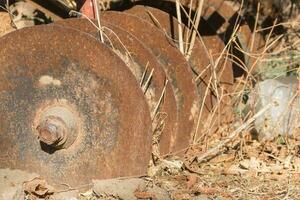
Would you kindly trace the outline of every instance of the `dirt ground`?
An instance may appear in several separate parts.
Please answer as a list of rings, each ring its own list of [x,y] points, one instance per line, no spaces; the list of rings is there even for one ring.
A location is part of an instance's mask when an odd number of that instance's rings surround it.
[[[13,170],[0,170],[0,199],[54,199],[58,200],[69,199],[89,200],[102,199],[177,199],[208,200],[212,199],[219,200],[240,199],[275,200],[300,200],[300,136],[296,136],[288,139],[279,137],[271,141],[262,143],[253,139],[249,130],[245,130],[240,134],[217,150],[216,155],[205,158],[198,157],[209,149],[213,149],[230,135],[234,131],[237,126],[236,124],[224,124],[217,129],[215,136],[208,137],[204,140],[189,148],[186,153],[184,159],[180,159],[175,155],[165,155],[167,156],[155,155],[155,162],[149,167],[148,176],[144,177],[133,177],[102,181],[95,181],[86,187],[79,185],[73,188],[66,187],[66,190],[58,191],[53,188],[37,175]],[[10,16],[5,12],[0,12],[0,37],[16,29],[12,28]]]

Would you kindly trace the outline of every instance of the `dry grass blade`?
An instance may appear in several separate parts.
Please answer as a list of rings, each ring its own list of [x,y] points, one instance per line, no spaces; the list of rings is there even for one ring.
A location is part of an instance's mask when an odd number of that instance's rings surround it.
[[[140,86],[142,86],[144,82],[145,77],[147,73],[149,65],[149,62],[147,62],[146,66],[142,75],[140,83]]]
[[[158,102],[154,110],[152,115],[152,119],[154,119],[154,115],[155,117],[157,113],[162,102],[164,95],[165,97],[166,87],[168,83],[168,79],[166,79],[164,87]]]
[[[204,1],[205,0],[200,0],[199,3],[196,13],[195,26],[192,31],[191,40],[188,51],[187,50],[187,54],[186,56],[188,60],[192,52],[195,42],[198,30],[198,25],[199,27],[202,12]]]
[[[254,31],[252,35],[251,45],[250,48],[250,52],[254,51],[253,50],[255,39],[255,37],[256,31]],[[255,22],[254,30],[258,30],[257,29],[259,15],[259,12],[258,13],[257,11]],[[258,12],[260,9],[260,1],[257,6],[257,7]]]
[[[198,82],[201,78],[204,73],[211,67],[211,64],[208,64],[197,76],[195,79],[195,82]]]
[[[98,5],[97,0],[94,0],[94,4],[95,8],[96,17],[98,25],[98,28],[100,36],[101,42],[104,43],[103,32],[103,30],[101,26],[100,17]]]
[[[204,48],[205,53],[207,57],[212,58],[209,56],[211,56],[202,38],[202,37],[199,32],[198,29],[199,23],[198,25],[195,23],[197,15],[194,16],[194,19],[191,19],[190,13],[189,15],[185,10],[185,8],[180,5],[181,7],[181,9],[188,19],[188,21],[192,27],[191,28],[192,30],[190,34],[195,33],[198,37],[201,43]],[[189,59],[191,54],[193,50],[193,48],[191,48],[190,55],[187,54],[189,53],[187,53],[190,47],[191,43],[187,42],[186,44],[190,45],[189,46],[186,50],[187,52],[185,53],[185,57],[188,61]],[[213,65],[212,61],[210,64]],[[190,38],[189,38],[187,39],[192,39]],[[210,60],[211,62],[211,59]]]
[[[144,94],[146,93],[147,89],[150,84],[150,82],[153,76],[154,69],[153,67],[149,75],[147,80],[144,85],[142,89]]]
[[[188,20],[187,31],[185,35],[185,54],[186,54],[188,50],[188,46],[190,41],[189,42],[191,35],[191,27],[190,29],[191,25],[191,20]],[[190,0],[189,8],[189,12],[187,16],[189,16],[190,19],[192,15],[192,10],[193,0]]]
[[[179,23],[178,24],[178,29],[179,45],[179,49],[182,54],[184,54],[183,36],[182,22],[181,13],[180,3],[179,0],[176,0],[176,8],[177,18]]]

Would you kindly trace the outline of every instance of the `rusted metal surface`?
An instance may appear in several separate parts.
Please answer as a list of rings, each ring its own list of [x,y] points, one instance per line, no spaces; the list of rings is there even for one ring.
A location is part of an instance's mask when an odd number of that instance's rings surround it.
[[[205,103],[203,112],[202,116],[205,118],[212,109],[216,101],[214,91],[209,92],[209,95],[205,95],[205,91],[209,83],[209,80],[212,75],[211,71],[216,71],[217,76],[219,81],[219,85],[224,91],[229,91],[233,84],[234,79],[232,69],[232,63],[228,60],[225,59],[226,55],[221,58],[218,65],[214,66],[214,70],[211,70],[212,67],[208,67],[211,63],[210,56],[214,64],[218,59],[225,46],[222,40],[216,34],[211,36],[202,36],[203,44],[198,37],[197,38],[192,53],[190,57],[189,62],[192,67],[194,72],[195,78],[201,73],[200,79],[198,76],[198,88],[200,97],[202,102],[205,97]],[[126,12],[134,14],[152,23],[162,30],[168,34],[170,38],[173,38],[175,42],[178,41],[178,22],[176,18],[171,16],[164,12],[152,7],[142,6],[135,6],[130,9],[125,11]],[[185,39],[188,28],[183,25],[184,35],[183,33]]]
[[[194,133],[196,124],[195,122],[199,106],[199,97],[197,93],[196,85],[193,79],[193,75],[188,64],[182,54],[175,48],[174,43],[165,36],[163,32],[162,32],[153,25],[142,19],[130,14],[108,11],[110,12],[103,12],[101,16],[102,20],[110,21],[112,23],[125,29],[137,37],[147,45],[157,58],[164,68],[165,71],[172,87],[175,92],[178,114],[178,132],[175,138],[171,139],[172,143],[171,147],[174,152],[188,147],[189,142],[191,138],[191,134]]]
[[[147,75],[144,79],[148,80],[151,72],[153,69],[153,74],[150,82],[145,92],[146,99],[150,107],[152,119],[159,113],[165,113],[164,126],[163,132],[161,133],[160,146],[160,151],[162,154],[166,154],[170,152],[171,139],[175,137],[177,133],[177,110],[174,92],[170,84],[165,85],[167,77],[163,68],[149,49],[140,40],[130,33],[103,20],[101,22],[103,26],[107,27],[105,30],[105,34],[110,40],[106,39],[106,43],[111,46],[113,50],[121,53],[124,60],[127,64],[129,62],[128,66],[136,78],[139,83],[143,82],[141,79],[147,67]],[[65,28],[75,28],[81,31],[91,34],[95,37],[99,38],[99,33],[95,27],[87,20],[83,19],[69,19],[53,24],[57,26],[62,26]],[[160,102],[160,99],[163,94],[164,88],[165,88],[164,100]]]
[[[87,183],[93,179],[145,174],[151,153],[151,121],[149,108],[136,80],[122,60],[109,49],[87,34],[50,25],[28,28],[8,34],[0,39],[1,46],[0,53],[1,72],[0,87],[0,168],[20,169],[31,172],[36,172],[53,184],[59,184],[66,183],[73,187]],[[68,146],[61,148],[53,148],[52,144],[58,141],[64,131],[69,131],[64,137],[72,143]],[[37,128],[43,126],[43,131],[49,131],[41,142],[38,138],[42,134]],[[52,118],[61,119],[59,126]],[[58,134],[52,138],[46,136],[53,133]],[[55,130],[54,126],[62,128],[67,130]],[[48,120],[48,124],[42,123]],[[74,141],[71,140],[74,133]]]

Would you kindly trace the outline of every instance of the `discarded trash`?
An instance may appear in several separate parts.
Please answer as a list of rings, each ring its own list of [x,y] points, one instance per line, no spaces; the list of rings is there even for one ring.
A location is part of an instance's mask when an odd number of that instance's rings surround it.
[[[53,194],[54,192],[54,188],[47,183],[46,180],[39,178],[35,178],[31,180],[23,183],[25,184],[23,185],[25,193],[30,195],[33,196],[45,198],[48,196]]]
[[[259,139],[268,140],[272,139],[278,135],[292,135],[298,127],[300,127],[298,114],[300,106],[300,100],[297,94],[297,89],[298,81],[296,76],[291,76],[278,79],[269,79],[261,82],[256,85],[254,93],[251,96],[254,107],[254,111],[255,113],[264,108],[267,104],[272,103],[271,108],[263,115],[256,119],[255,123],[255,128],[259,134]]]

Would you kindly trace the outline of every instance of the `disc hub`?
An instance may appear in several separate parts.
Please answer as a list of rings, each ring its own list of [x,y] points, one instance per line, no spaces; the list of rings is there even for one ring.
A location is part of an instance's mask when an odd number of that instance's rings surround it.
[[[45,108],[42,108],[42,110],[37,112],[35,122],[36,120],[35,128],[40,142],[50,146],[56,149],[63,149],[67,148],[74,143],[77,137],[78,133],[78,118],[75,113],[73,109],[69,106],[65,105],[57,105],[53,104]]]

